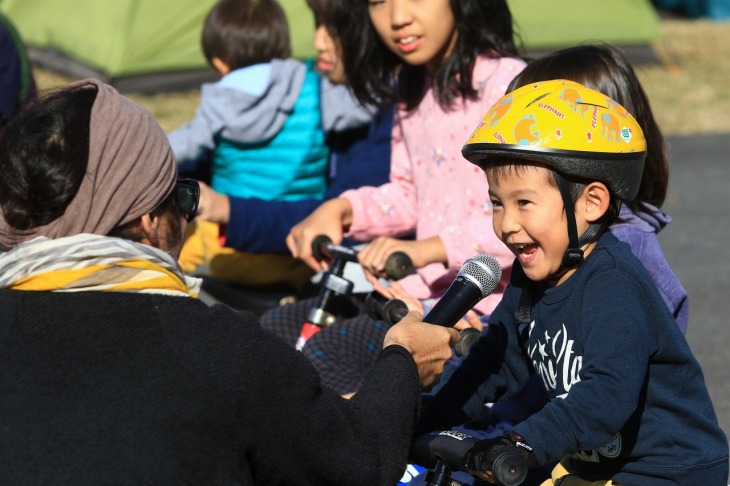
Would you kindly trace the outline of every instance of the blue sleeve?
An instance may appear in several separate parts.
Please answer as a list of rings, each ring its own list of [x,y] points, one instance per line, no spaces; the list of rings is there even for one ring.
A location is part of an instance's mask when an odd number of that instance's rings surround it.
[[[346,190],[364,186],[379,186],[389,181],[393,112],[392,108],[375,116],[373,120],[368,126],[332,134],[329,142],[332,153],[331,182],[326,195],[327,199],[336,197]]]
[[[10,114],[16,105],[21,87],[21,66],[15,42],[11,34],[2,21],[0,21],[0,62],[1,66],[0,73],[0,114],[5,115]]]
[[[286,201],[264,200],[256,198],[242,198],[230,197],[230,217],[226,235],[226,246],[239,251],[259,253],[289,253],[285,240],[292,226],[300,222],[321,204],[323,200],[311,199],[295,201]]]

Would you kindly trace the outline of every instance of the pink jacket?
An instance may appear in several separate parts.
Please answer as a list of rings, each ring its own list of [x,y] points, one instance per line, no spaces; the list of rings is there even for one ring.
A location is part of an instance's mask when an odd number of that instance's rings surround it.
[[[504,94],[509,83],[524,67],[524,61],[512,58],[490,59],[481,57],[477,60],[473,73],[474,85],[478,90],[480,99],[464,102],[460,99],[447,111],[443,110],[430,88],[416,110],[409,112],[400,109],[396,114],[393,130],[390,182],[378,187],[363,187],[342,193],[353,206],[353,222],[346,236],[367,240],[380,236],[401,236],[415,231],[417,240],[439,236],[445,247],[448,257],[448,268],[442,264],[430,264],[416,273],[400,281],[413,296],[422,300],[440,297],[451,283],[465,260],[481,252],[494,256],[503,267],[502,284],[499,289],[476,306],[477,311],[489,314],[501,298],[501,293],[508,280],[514,256],[496,237],[492,228],[492,209],[488,195],[488,186],[485,174],[461,156],[462,147],[494,102]]]

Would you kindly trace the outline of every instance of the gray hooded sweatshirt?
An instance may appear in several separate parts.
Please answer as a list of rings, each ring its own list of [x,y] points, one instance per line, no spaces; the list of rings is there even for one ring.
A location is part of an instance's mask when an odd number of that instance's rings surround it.
[[[306,66],[303,62],[292,59],[275,59],[268,63],[254,65],[232,71],[216,83],[207,83],[202,86],[200,105],[193,120],[168,136],[179,165],[200,160],[215,148],[216,136],[238,143],[251,143],[269,140],[279,132],[298,99],[306,73]],[[366,124],[372,119],[374,110],[363,107],[354,97],[350,89],[343,85],[335,85],[323,77],[321,84],[321,106],[322,128],[325,132],[340,131]]]

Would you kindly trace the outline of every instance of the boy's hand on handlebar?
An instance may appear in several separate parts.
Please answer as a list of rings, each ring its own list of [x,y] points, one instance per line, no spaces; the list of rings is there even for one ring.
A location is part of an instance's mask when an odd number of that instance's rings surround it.
[[[293,256],[302,260],[317,272],[326,269],[328,263],[315,259],[312,253],[312,241],[319,235],[328,235],[334,244],[339,244],[342,240],[343,230],[351,224],[352,209],[348,200],[341,198],[337,198],[325,202],[306,218],[291,229],[286,239],[286,243]]]
[[[464,466],[469,473],[475,476],[490,482],[495,482],[494,473],[495,463],[501,456],[504,457],[505,453],[510,453],[515,454],[523,459],[528,469],[537,467],[538,463],[532,451],[532,449],[525,441],[523,437],[511,431],[503,436],[481,440],[469,449],[464,459]]]
[[[445,363],[452,355],[451,346],[455,345],[459,338],[459,333],[455,329],[438,326],[422,322],[423,317],[421,313],[411,311],[401,321],[390,328],[386,334],[383,345],[384,348],[390,345],[400,345],[410,352],[417,365],[422,388],[428,388],[443,371]]]

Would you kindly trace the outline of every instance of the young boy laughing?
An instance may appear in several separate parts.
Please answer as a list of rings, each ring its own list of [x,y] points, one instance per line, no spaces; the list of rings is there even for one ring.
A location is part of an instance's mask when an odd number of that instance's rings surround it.
[[[641,129],[630,113],[608,97],[572,81],[552,80],[523,87],[498,100],[463,148],[463,156],[485,170],[489,185],[489,196],[494,209],[493,230],[516,256],[511,280],[502,300],[489,319],[489,328],[446,383],[433,394],[425,396],[420,431],[444,429],[477,416],[485,403],[510,398],[535,374],[539,374],[550,400],[544,408],[517,425],[506,436],[480,441],[465,456],[463,467],[478,476],[489,480],[495,458],[506,449],[520,453],[531,467],[561,461],[545,485],[725,485],[728,474],[728,444],[718,424],[700,367],[645,268],[627,246],[607,231],[619,210],[621,200],[632,200],[639,187],[647,147]]]

